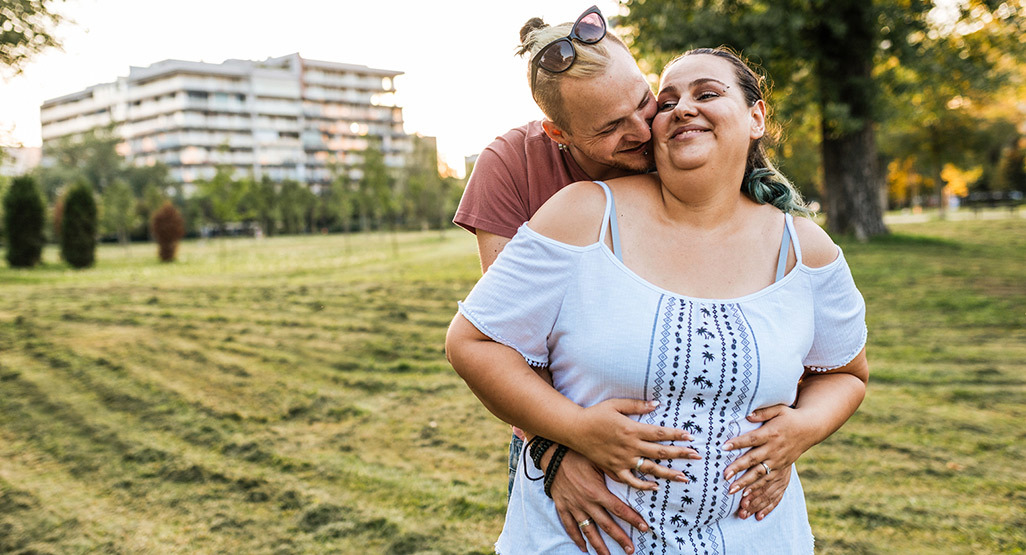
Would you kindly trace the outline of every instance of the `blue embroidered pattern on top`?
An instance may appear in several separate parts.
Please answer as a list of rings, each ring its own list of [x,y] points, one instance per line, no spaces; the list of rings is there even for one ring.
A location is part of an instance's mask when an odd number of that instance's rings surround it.
[[[719,446],[740,433],[739,420],[746,417],[753,401],[759,374],[755,340],[740,307],[733,303],[706,303],[664,296],[660,300],[659,316],[653,331],[653,344],[659,346],[651,353],[646,381],[647,398],[661,403],[658,409],[642,417],[645,423],[687,430],[693,437],[691,444],[704,456],[699,460],[658,460],[654,462],[682,471],[691,482],[685,483],[662,481],[657,491],[634,491],[628,497],[634,507],[653,526],[648,533],[638,535],[636,543],[637,554],[697,553],[722,553],[724,543],[717,522],[736,510],[734,497],[727,494],[729,483],[722,478],[722,470],[739,456],[739,452],[723,452]]]

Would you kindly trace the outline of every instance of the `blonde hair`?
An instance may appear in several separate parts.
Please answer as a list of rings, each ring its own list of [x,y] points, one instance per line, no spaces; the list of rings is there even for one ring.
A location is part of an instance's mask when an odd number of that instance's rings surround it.
[[[600,75],[606,70],[611,61],[610,45],[615,43],[629,53],[628,48],[618,36],[608,30],[604,38],[593,44],[585,44],[578,41],[572,42],[576,55],[575,61],[568,70],[560,73],[553,73],[537,67],[537,75],[531,92],[534,99],[546,117],[559,127],[565,129],[569,129],[569,117],[566,111],[561,84],[564,79],[584,79]],[[569,22],[553,26],[546,25],[540,18],[532,18],[525,23],[520,32],[521,42],[516,54],[528,58],[527,77],[530,87],[535,67],[531,62],[540,50],[551,43],[570,34],[573,23]]]

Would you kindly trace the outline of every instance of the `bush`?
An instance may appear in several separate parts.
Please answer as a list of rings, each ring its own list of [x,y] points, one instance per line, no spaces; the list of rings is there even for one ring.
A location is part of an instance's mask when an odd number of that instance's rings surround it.
[[[166,201],[159,209],[155,211],[151,219],[151,232],[158,245],[158,257],[163,262],[174,262],[179,241],[185,236],[185,221],[181,214],[170,201]]]
[[[60,240],[62,258],[73,267],[80,268],[92,266],[95,261],[95,252],[97,240],[97,206],[91,187],[85,183],[80,183],[72,188],[65,197],[64,210],[62,219]]]
[[[28,175],[15,178],[3,200],[4,210],[4,227],[7,240],[7,261],[11,267],[31,267],[40,262],[42,251],[45,241],[43,232],[45,216],[45,207],[34,179]]]

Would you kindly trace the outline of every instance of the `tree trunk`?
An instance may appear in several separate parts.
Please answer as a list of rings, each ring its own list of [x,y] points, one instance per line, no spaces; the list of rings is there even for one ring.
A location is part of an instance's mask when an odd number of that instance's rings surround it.
[[[888,232],[882,220],[878,179],[875,163],[877,157],[875,135],[871,127],[867,124],[861,131],[830,139],[825,131],[822,146],[825,193],[825,206],[828,228],[832,233],[853,234],[860,240]]]
[[[861,240],[888,232],[883,223],[877,167],[877,152],[873,120],[876,91],[872,75],[876,36],[871,3],[864,0],[834,0],[822,4],[820,22],[815,35],[819,47],[818,68],[822,125],[822,150],[827,221],[829,230],[836,233],[852,233]]]

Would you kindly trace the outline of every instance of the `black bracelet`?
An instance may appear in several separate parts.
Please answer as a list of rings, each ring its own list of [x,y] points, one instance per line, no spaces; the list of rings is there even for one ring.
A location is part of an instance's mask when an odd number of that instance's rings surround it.
[[[545,453],[555,442],[544,437],[536,436],[532,441],[531,449],[529,454],[537,469],[542,470],[542,459]]]
[[[569,449],[567,446],[560,444],[557,447],[545,471],[543,487],[545,494],[551,498],[551,486],[562,460]]]
[[[539,470],[541,469],[540,463],[541,457],[544,453],[551,445],[551,441],[539,436],[535,436],[525,444],[522,449],[521,455],[524,472],[524,476],[531,481],[536,481],[544,478],[544,473],[536,477],[532,477],[527,466],[527,459],[529,455]],[[537,445],[542,442],[550,442],[543,450],[537,451]],[[534,455],[536,451],[540,453],[536,459]]]

